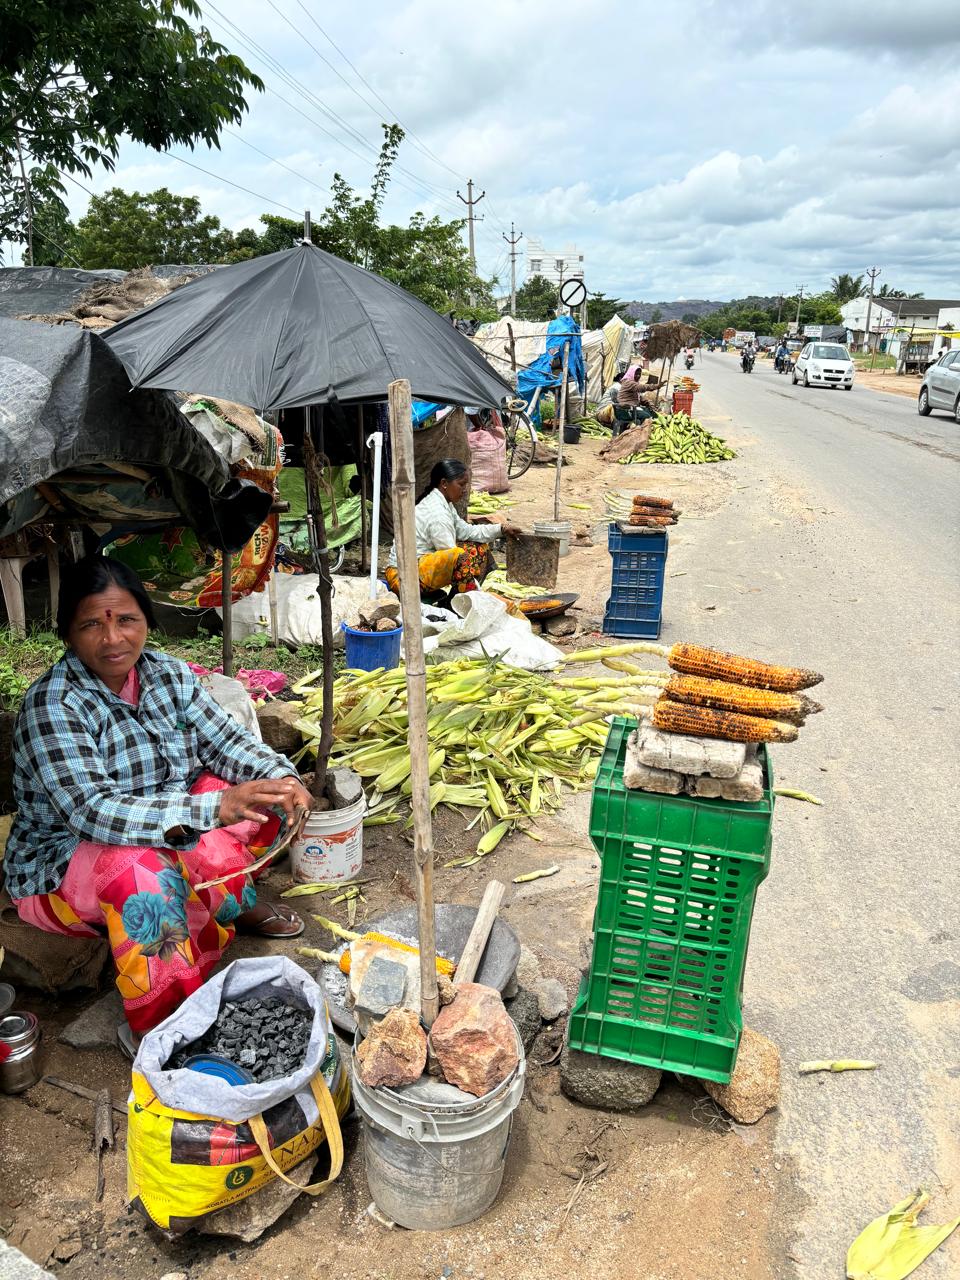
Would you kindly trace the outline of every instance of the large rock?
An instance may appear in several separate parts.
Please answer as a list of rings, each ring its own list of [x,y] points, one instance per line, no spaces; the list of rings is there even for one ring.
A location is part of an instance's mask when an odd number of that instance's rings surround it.
[[[425,1069],[427,1056],[427,1037],[420,1025],[417,1012],[406,1009],[393,1009],[378,1023],[374,1026],[357,1050],[358,1068],[363,1083],[370,1087],[382,1085],[393,1088],[419,1080]]]
[[[740,772],[745,761],[745,744],[662,731],[644,720],[636,732],[637,753],[641,762],[649,767],[696,775],[707,774],[720,778],[733,778]]]
[[[351,769],[344,767],[328,770],[326,784],[326,794],[334,810],[346,808],[358,802],[363,796],[362,784],[359,776]]]
[[[126,1021],[122,1001],[118,991],[114,989],[97,1000],[75,1019],[65,1026],[58,1037],[61,1042],[77,1049],[117,1048],[117,1028]]]
[[[269,701],[258,706],[256,712],[262,738],[265,743],[283,755],[290,755],[298,750],[301,744],[301,735],[294,722],[303,714],[303,705],[298,702]]]
[[[558,638],[571,637],[577,635],[578,627],[576,619],[566,614],[563,614],[557,617],[546,619],[543,624],[544,629],[546,633]]]
[[[777,1106],[780,1098],[780,1056],[776,1045],[764,1035],[744,1027],[734,1070],[729,1085],[706,1080],[700,1081],[707,1093],[736,1121],[743,1124],[757,1123],[766,1112]]]
[[[286,1212],[301,1193],[301,1188],[310,1184],[318,1162],[317,1156],[311,1156],[292,1169],[285,1170],[287,1177],[298,1186],[292,1187],[284,1180],[275,1177],[264,1185],[254,1194],[203,1218],[198,1225],[198,1231],[207,1234],[234,1237],[246,1243],[255,1241]]]
[[[358,606],[358,614],[361,622],[373,627],[383,619],[389,619],[395,622],[399,618],[401,605],[398,597],[392,592],[384,590],[378,593],[376,598],[366,600]]]
[[[441,1010],[431,1029],[430,1044],[448,1082],[475,1096],[483,1096],[503,1081],[518,1064],[517,1039],[513,1024],[498,991],[478,983],[463,983],[458,988],[455,1000]]]
[[[573,1050],[565,1040],[560,1060],[560,1081],[563,1092],[572,1099],[584,1105],[618,1111],[636,1110],[646,1105],[656,1094],[663,1074],[659,1069]]]

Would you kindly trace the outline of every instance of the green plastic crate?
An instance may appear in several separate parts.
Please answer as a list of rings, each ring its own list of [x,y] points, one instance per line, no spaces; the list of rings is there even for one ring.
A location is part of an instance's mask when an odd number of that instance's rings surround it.
[[[768,873],[772,839],[773,800],[767,754],[761,747],[766,792],[762,802],[750,804],[681,796],[663,796],[624,788],[623,771],[626,742],[635,722],[617,717],[612,724],[593,788],[590,836],[602,860],[591,965],[570,1016],[569,1042],[572,1048],[726,1083],[731,1076],[742,1030],[741,990],[756,889]]]

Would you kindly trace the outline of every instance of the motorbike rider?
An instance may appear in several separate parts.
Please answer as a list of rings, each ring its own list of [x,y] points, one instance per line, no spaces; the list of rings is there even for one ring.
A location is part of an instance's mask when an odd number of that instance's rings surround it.
[[[751,367],[755,359],[755,348],[752,340],[748,340],[743,348],[742,353],[741,362],[743,370],[746,371]]]
[[[783,338],[781,338],[776,349],[775,356],[775,367],[779,372],[784,367],[785,363],[789,358],[789,351]]]

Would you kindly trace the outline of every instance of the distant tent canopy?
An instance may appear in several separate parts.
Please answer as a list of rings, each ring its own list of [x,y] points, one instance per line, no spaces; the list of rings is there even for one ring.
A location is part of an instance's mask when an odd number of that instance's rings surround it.
[[[543,355],[518,373],[517,382],[518,395],[530,405],[537,388],[560,387],[562,380],[562,366],[564,349],[569,348],[568,369],[570,378],[575,381],[582,395],[586,390],[586,368],[583,355],[580,326],[570,317],[558,317],[549,322],[546,338],[546,349]]]

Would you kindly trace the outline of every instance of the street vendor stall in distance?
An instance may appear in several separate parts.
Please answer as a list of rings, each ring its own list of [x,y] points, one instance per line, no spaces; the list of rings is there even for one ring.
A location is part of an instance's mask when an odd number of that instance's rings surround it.
[[[145,648],[154,613],[138,575],[120,562],[93,556],[74,566],[61,587],[56,627],[68,650],[27,692],[14,732],[13,763],[17,813],[9,835],[3,867],[7,889],[22,919],[46,931],[85,937],[108,935],[127,1021],[117,1029],[122,1045],[131,1052],[139,1035],[158,1024],[204,982],[239,929],[272,937],[296,937],[304,922],[286,907],[259,903],[247,866],[277,837],[281,813],[287,824],[312,803],[292,764],[245,729],[218,705],[183,661]],[[226,882],[198,889],[205,880],[226,876]]]
[[[446,592],[448,598],[460,593],[476,590],[495,565],[488,544],[501,534],[518,537],[521,531],[518,527],[504,523],[471,524],[461,518],[454,505],[466,495],[469,482],[469,472],[462,462],[448,458],[437,462],[431,471],[429,487],[418,499],[415,510],[416,549],[418,560],[420,592],[436,604]],[[395,541],[389,554],[385,575],[388,586],[395,594],[399,594],[400,579],[397,569],[397,550]]]

